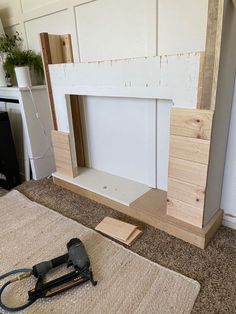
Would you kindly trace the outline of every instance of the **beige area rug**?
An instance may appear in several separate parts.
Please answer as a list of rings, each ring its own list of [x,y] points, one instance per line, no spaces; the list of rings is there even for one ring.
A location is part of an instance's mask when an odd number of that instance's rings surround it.
[[[82,240],[90,257],[95,278],[99,284],[94,288],[89,282],[49,299],[39,300],[22,313],[72,313],[84,314],[88,313],[105,314],[119,313],[123,314],[142,313],[162,313],[190,313],[200,289],[199,283],[175,272],[171,271],[135,254],[92,230],[45,207],[31,201],[17,191],[13,191],[0,198],[0,274],[16,268],[30,267],[39,262],[53,258],[66,253],[66,244],[72,237],[77,237]],[[18,283],[8,289],[4,296],[6,302],[10,305],[14,305],[27,296],[27,291],[33,287],[34,279]],[[5,313],[1,309],[0,313]]]

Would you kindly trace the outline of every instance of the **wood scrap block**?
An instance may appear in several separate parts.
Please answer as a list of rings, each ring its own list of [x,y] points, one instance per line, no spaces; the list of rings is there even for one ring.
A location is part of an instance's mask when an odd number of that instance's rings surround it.
[[[121,221],[110,217],[105,217],[95,228],[95,230],[99,231],[119,241],[128,245],[132,244],[136,238],[142,234],[142,231],[138,230],[137,226],[127,223]]]

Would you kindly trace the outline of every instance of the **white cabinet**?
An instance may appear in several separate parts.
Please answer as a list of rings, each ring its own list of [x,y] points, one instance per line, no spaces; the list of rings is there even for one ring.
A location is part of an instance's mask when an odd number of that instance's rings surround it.
[[[50,109],[48,100],[47,91],[45,86],[37,86],[30,88],[6,87],[0,87],[0,110],[8,112],[19,165],[21,177],[26,180],[30,180],[31,176],[34,179],[40,179],[49,175],[55,171],[54,159],[51,141],[51,124]]]

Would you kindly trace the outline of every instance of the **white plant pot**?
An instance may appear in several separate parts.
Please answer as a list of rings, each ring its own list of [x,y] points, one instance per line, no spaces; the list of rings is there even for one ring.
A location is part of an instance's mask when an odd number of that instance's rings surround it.
[[[4,65],[0,64],[0,86],[3,87],[7,86],[5,76],[5,72],[3,68],[3,66]]]
[[[24,66],[20,67],[15,67],[16,79],[17,79],[18,87],[31,87],[32,85],[30,74],[30,71],[28,66]]]

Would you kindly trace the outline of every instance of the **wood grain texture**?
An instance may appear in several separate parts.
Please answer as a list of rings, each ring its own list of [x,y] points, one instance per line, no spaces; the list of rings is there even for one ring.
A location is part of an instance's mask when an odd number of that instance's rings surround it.
[[[166,200],[163,208],[160,204],[160,201],[167,198],[163,196],[164,191],[158,192],[160,190],[151,190],[145,194],[135,202],[135,206],[132,205],[128,207],[122,204],[106,198],[102,196],[55,177],[53,179],[54,183],[62,187],[105,205],[146,223],[154,227],[166,232],[198,247],[204,249],[221,224],[223,215],[223,211],[219,210],[209,223],[204,228],[200,228],[179,220],[166,214]]]
[[[169,178],[168,185],[168,197],[180,200],[191,205],[195,207],[197,207],[203,210],[204,205],[205,193],[205,187],[200,186],[193,184],[188,183],[181,181],[175,179]]]
[[[71,39],[71,35],[70,34],[66,34],[64,35],[60,35],[61,42],[61,46],[63,58],[64,63],[72,63],[74,61],[73,56],[72,43]]]
[[[61,132],[57,131],[52,131],[52,140],[55,159],[56,167],[57,171],[62,174],[71,177],[75,177],[77,174],[77,167],[74,167],[72,160],[70,142],[70,137],[68,133]]]
[[[75,95],[70,95],[70,100],[72,119],[74,132],[75,146],[76,151],[77,163],[79,167],[85,167],[86,165],[85,156],[84,145],[83,136],[82,121],[81,112],[80,108],[82,104],[82,97]]]
[[[224,6],[224,0],[209,0],[208,11],[208,19],[207,32],[206,45],[205,58],[203,70],[203,78],[202,82],[200,86],[202,93],[201,97],[198,93],[198,100],[200,96],[201,101],[198,105],[198,109],[209,109],[214,110],[215,107],[216,93],[218,77],[220,56],[221,41],[222,35],[223,16]]]
[[[109,217],[105,217],[95,228],[95,230],[99,231],[115,238],[126,242],[131,235],[137,228],[137,226],[121,221],[120,220]]]
[[[50,34],[48,35],[49,39],[49,45],[51,56],[52,64],[57,64],[64,63],[63,53],[62,48],[62,43],[60,35],[56,35]]]
[[[55,107],[53,95],[52,90],[51,80],[49,70],[49,64],[52,64],[52,61],[50,49],[49,38],[48,33],[40,33],[41,48],[42,52],[42,56],[44,68],[45,75],[47,88],[48,92],[49,99],[50,103],[51,113],[52,119],[53,129],[56,130],[58,129],[57,122]]]
[[[169,164],[169,178],[172,178],[180,180],[184,182],[193,183],[200,186],[204,186],[206,185],[207,175],[207,165],[194,162],[181,159],[172,157],[170,157]]]
[[[189,204],[173,198],[168,197],[167,206],[167,215],[169,215],[175,218],[195,226],[201,228],[202,228],[203,222],[203,207],[202,209],[197,207],[192,206]]]
[[[171,112],[171,122],[170,135],[176,135],[186,137],[196,138],[201,139],[210,140],[211,134],[212,124],[213,112],[208,110],[187,109],[177,108],[173,108]]]
[[[173,135],[171,135],[170,138],[170,157],[173,157],[182,159],[195,162],[204,164],[208,164],[209,155],[210,141],[199,139],[185,137]]]

